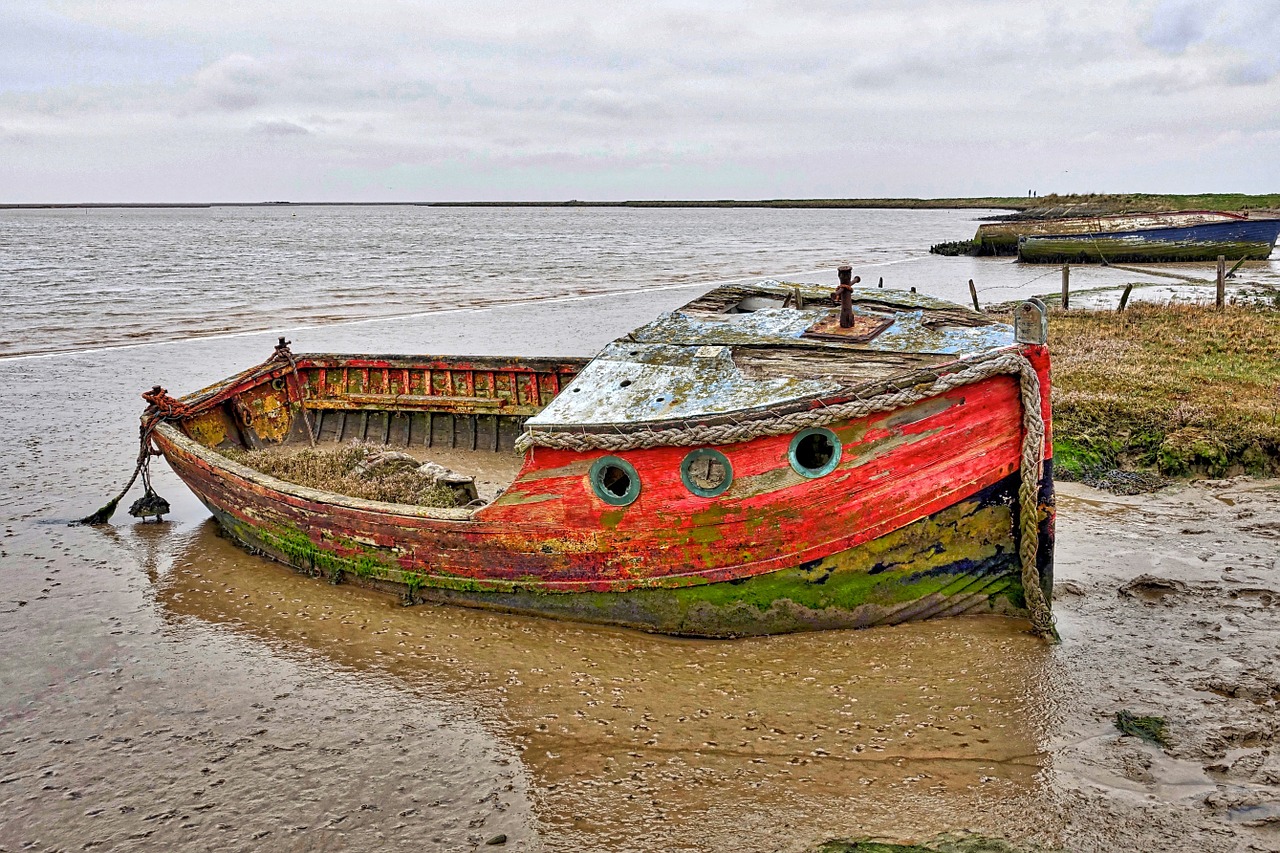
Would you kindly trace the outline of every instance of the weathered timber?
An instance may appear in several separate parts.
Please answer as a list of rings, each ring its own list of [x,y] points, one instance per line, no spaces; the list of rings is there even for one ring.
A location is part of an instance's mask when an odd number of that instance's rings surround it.
[[[1240,221],[1246,218],[1237,214],[1218,211],[1180,211],[1165,213],[1124,214],[1104,216],[1084,216],[1063,218],[1018,220],[986,223],[979,226],[974,238],[975,255],[1015,255],[1019,253],[1019,240],[1023,237],[1105,234],[1148,228],[1185,227],[1207,223]]]
[[[1232,259],[1261,260],[1269,257],[1280,234],[1280,219],[1257,219],[1237,218],[1226,222],[1212,222],[1186,226],[1133,229],[1124,231],[1020,237],[1018,247],[1019,261],[1034,263],[1103,263],[1112,264],[1161,261],[1172,262],[1212,261],[1220,254]]]
[[[1215,306],[1219,311],[1224,307],[1225,299],[1226,259],[1224,255],[1218,255],[1217,259],[1216,276],[1215,301]]]
[[[1117,310],[1119,312],[1123,312],[1126,308],[1134,285],[1130,283],[1125,286],[1120,298]]]
[[[512,454],[523,429],[648,436],[661,429],[764,421],[918,389],[1004,352],[1027,358],[1040,385],[1037,418],[1049,423],[1048,355],[1042,345],[1015,342],[1010,328],[974,311],[914,293],[854,287],[849,275],[844,303],[856,334],[816,340],[805,331],[828,322],[839,329],[840,310],[825,287],[771,282],[717,288],[609,345],[593,360],[338,355],[278,353],[279,358],[184,399],[183,416],[159,423],[152,437],[171,465],[236,540],[304,572],[396,592],[409,601],[435,600],[702,636],[726,636],[828,627],[857,627],[966,612],[1022,613],[1026,519],[1038,533],[1038,586],[1048,589],[1052,571],[1052,482],[1048,457],[1035,506],[1019,507],[1026,387],[1005,373],[980,374],[960,388],[913,396],[868,416],[823,420],[823,445],[808,446],[799,434],[762,433],[701,448],[641,443],[617,454],[545,447]],[[239,465],[218,450],[249,446],[248,428],[266,448],[308,447],[306,413],[311,413],[315,443],[326,448],[358,438],[466,471],[484,456],[502,460],[503,474],[482,506],[447,508],[381,503],[295,485]],[[695,490],[683,473],[692,459],[713,460],[729,477],[722,488]],[[602,491],[599,470],[609,470],[617,492]]]

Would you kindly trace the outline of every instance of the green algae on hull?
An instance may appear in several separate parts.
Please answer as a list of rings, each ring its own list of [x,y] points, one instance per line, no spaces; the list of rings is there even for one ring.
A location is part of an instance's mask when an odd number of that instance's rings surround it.
[[[1040,237],[1023,239],[1018,243],[1017,252],[1020,261],[1031,263],[1133,263],[1160,262],[1195,262],[1210,261],[1221,255],[1231,260],[1267,260],[1274,246],[1268,241],[1215,241],[1211,243],[1192,241],[1136,241],[1090,235],[1085,237]]]
[[[508,582],[498,585],[465,578],[442,577],[402,567],[393,551],[351,542],[317,543],[300,530],[255,528],[215,510],[221,526],[242,543],[314,577],[366,586],[397,594],[408,603],[440,602],[589,622],[619,624],[643,630],[688,636],[719,637],[755,635],[832,628],[866,627],[968,612],[1023,615],[1025,611],[1013,525],[1012,499],[1008,482],[856,547],[793,567],[741,579],[672,588],[647,588],[621,592],[548,592],[535,589],[532,583]]]

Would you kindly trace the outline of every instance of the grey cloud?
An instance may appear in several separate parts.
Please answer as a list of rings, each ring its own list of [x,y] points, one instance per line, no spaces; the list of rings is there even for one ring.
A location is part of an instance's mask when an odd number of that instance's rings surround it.
[[[270,76],[264,63],[254,57],[242,54],[233,54],[201,69],[194,77],[194,90],[197,103],[229,111],[243,110],[261,103],[270,84]]]
[[[1280,70],[1280,16],[1274,0],[1220,0],[1211,4],[1194,0],[1164,0],[1153,11],[1142,31],[1143,42],[1171,56],[1189,55],[1198,49],[1204,58],[1218,57],[1217,78],[1229,84],[1251,86],[1270,82]]]
[[[312,131],[298,124],[285,120],[267,120],[257,122],[251,127],[254,133],[270,136],[294,136],[311,135]]]
[[[763,2],[733,9],[707,0],[657,0],[649,4],[601,4],[584,0],[543,0],[535,10],[509,2],[351,4],[334,0],[261,4],[223,0],[184,0],[180,10],[165,0],[61,0],[71,25],[117,31],[134,40],[204,57],[201,64],[167,80],[75,85],[56,64],[25,93],[0,93],[0,125],[38,129],[50,146],[23,152],[22,174],[37,177],[7,191],[39,194],[40,180],[53,187],[91,162],[106,164],[91,185],[137,192],[145,163],[170,164],[169,183],[199,198],[211,163],[222,164],[218,194],[298,196],[298,187],[383,199],[387,189],[494,196],[526,187],[564,197],[587,197],[590,188],[637,197],[827,193],[847,196],[884,187],[896,194],[999,193],[1049,171],[1096,188],[1117,169],[1156,155],[1144,173],[1182,180],[1178,140],[1201,140],[1196,125],[1241,126],[1256,156],[1280,120],[1270,24],[1234,20],[1263,7],[1240,0],[1222,0],[1191,29],[1178,16],[1188,3],[1147,4],[1103,0],[1033,3],[1005,0]],[[1136,128],[1170,140],[1155,153],[1134,142]]]
[[[1164,0],[1152,13],[1149,21],[1142,31],[1142,39],[1147,45],[1169,54],[1178,54],[1204,39],[1206,12],[1212,7],[1202,2],[1188,2],[1184,0]]]

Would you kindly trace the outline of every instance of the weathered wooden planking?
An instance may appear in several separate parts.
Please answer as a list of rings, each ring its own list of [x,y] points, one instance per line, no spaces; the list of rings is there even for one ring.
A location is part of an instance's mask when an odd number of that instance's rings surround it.
[[[550,590],[623,590],[643,586],[683,585],[752,576],[856,546],[945,507],[1012,474],[1017,468],[1020,424],[1014,380],[1002,376],[947,396],[954,404],[930,410],[928,417],[906,423],[901,412],[864,419],[836,429],[847,445],[839,468],[815,481],[795,475],[786,461],[787,437],[773,437],[722,448],[735,466],[735,486],[714,501],[695,497],[681,484],[678,472],[683,450],[658,448],[623,454],[641,473],[641,498],[626,508],[610,507],[594,496],[586,479],[587,468],[597,455],[538,449],[510,489],[496,503],[460,520],[438,519],[420,508],[414,511],[302,490],[265,477],[231,473],[201,448],[173,443],[169,431],[161,433],[162,446],[177,471],[203,499],[249,526],[274,529],[351,558],[359,555],[424,575],[424,583],[474,583],[486,588],[514,584]]]
[[[1148,228],[1184,227],[1208,223],[1238,221],[1246,218],[1238,214],[1219,211],[1181,211],[1160,213],[1121,214],[1104,216],[1088,216],[1032,220],[1020,220],[986,223],[979,226],[974,238],[979,254],[1014,255],[1018,253],[1018,240],[1023,236],[1102,234]]]

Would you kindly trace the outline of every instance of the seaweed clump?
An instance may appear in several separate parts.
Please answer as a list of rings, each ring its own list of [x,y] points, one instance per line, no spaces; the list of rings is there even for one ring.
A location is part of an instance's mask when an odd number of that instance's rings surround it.
[[[930,253],[945,256],[976,256],[979,252],[980,245],[972,240],[963,240],[959,241],[951,241],[935,244],[930,247]]]
[[[221,453],[234,461],[263,473],[294,484],[368,500],[442,508],[455,507],[465,504],[455,490],[432,475],[422,472],[415,465],[384,465],[368,466],[369,461],[383,452],[383,448],[361,443],[352,443],[332,449],[307,448],[296,451],[226,449]]]
[[[1169,745],[1166,729],[1166,722],[1164,718],[1153,716],[1137,716],[1125,710],[1116,713],[1115,726],[1120,732],[1125,735],[1138,737],[1148,742],[1164,747]]]

